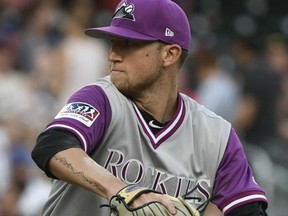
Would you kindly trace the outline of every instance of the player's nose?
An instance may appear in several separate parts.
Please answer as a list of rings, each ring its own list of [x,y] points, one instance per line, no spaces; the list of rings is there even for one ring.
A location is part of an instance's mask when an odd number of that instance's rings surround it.
[[[118,62],[122,60],[120,59],[122,59],[120,55],[115,52],[111,50],[110,50],[109,54],[108,59],[110,62],[117,62],[118,60]]]
[[[117,49],[116,45],[112,44],[112,45],[109,52],[108,59],[110,62],[115,62],[119,61],[118,62],[122,60],[122,56],[120,54],[119,49]]]

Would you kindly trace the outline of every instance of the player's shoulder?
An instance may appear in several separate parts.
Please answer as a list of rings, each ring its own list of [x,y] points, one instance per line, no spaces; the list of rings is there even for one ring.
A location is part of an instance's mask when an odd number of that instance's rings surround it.
[[[128,107],[126,106],[132,106],[132,105],[131,101],[120,92],[112,82],[109,75],[99,79],[94,83],[92,85],[99,87],[100,87],[103,92],[109,101],[111,107],[114,112],[116,112],[121,111],[124,107],[124,109]]]
[[[105,76],[105,77],[98,78],[95,82],[92,82],[87,84],[79,89],[78,91],[90,91],[92,93],[94,91],[99,91],[99,89],[105,89],[110,87],[110,89],[113,85],[111,81],[110,82],[110,78]]]
[[[107,76],[97,79],[97,81],[96,82],[91,84],[92,85],[101,87],[106,94],[119,95],[117,96],[123,97],[123,96],[118,90],[112,82],[110,77],[108,74]]]
[[[105,77],[99,79],[92,83],[90,83],[82,87],[73,93],[69,99],[68,100],[69,103],[74,102],[84,102],[90,104],[97,104],[101,103],[106,104],[106,101],[107,103],[109,98],[106,91],[109,87],[110,85],[112,89],[112,84],[110,80]]]
[[[214,112],[210,110],[203,105],[198,102],[190,97],[184,94],[181,94],[181,96],[183,99],[184,103],[185,103],[189,113],[190,111],[195,118],[197,116],[205,118],[213,119],[221,121],[227,121],[221,117]]]
[[[195,130],[199,130],[201,131],[205,130],[214,131],[229,136],[231,128],[231,123],[226,120],[223,118],[196,101],[188,96],[181,94],[182,97],[186,107],[187,116],[189,117],[195,127]]]
[[[105,89],[108,88],[113,88],[114,86],[112,83],[111,78],[110,80],[110,76],[107,76],[99,78],[96,80],[96,82],[90,84],[90,85],[94,85],[99,86]]]
[[[86,85],[79,89],[78,92],[87,93],[85,94],[89,95],[101,92],[103,95],[103,93],[107,95],[109,91],[112,92],[117,93],[115,94],[119,93],[119,92],[113,84],[110,79],[110,76],[104,76],[106,77],[99,78],[94,82]]]

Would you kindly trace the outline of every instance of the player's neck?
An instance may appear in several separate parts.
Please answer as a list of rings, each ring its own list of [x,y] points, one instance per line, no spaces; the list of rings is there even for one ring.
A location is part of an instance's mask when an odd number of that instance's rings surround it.
[[[150,114],[156,120],[161,123],[168,122],[173,116],[176,111],[177,107],[178,87],[177,85],[176,72],[166,70],[162,74],[161,78],[158,79],[150,88],[143,91],[139,97],[135,98],[134,103],[142,110]]]
[[[175,94],[167,94],[162,96],[152,95],[145,100],[146,99],[139,100],[135,100],[134,102],[139,109],[140,109],[151,115],[156,120],[161,123],[164,123],[169,121],[173,116],[176,111],[177,107],[177,102],[178,92],[173,93]]]

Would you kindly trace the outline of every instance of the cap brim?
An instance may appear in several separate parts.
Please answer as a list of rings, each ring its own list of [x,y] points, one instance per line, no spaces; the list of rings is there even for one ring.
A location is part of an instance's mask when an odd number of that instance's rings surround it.
[[[86,35],[97,38],[105,38],[109,36],[116,36],[131,39],[138,40],[151,41],[155,41],[159,39],[157,39],[148,35],[143,34],[130,29],[114,26],[107,26],[109,27],[90,28],[86,29],[85,32]]]

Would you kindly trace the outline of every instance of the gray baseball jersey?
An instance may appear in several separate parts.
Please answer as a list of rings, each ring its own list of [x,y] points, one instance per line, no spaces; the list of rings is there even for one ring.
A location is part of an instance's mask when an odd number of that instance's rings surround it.
[[[197,190],[190,195],[188,201],[198,206],[209,198],[213,192],[218,192],[213,201],[225,215],[235,208],[248,202],[259,201],[267,202],[264,192],[255,181],[239,140],[231,124],[188,97],[179,93],[177,111],[168,124],[157,133],[153,134],[136,105],[120,93],[111,82],[109,76],[99,80],[94,84],[86,86],[76,92],[47,128],[65,128],[75,134],[81,141],[83,150],[87,153],[98,163],[127,184],[137,184],[154,189],[173,196],[182,196],[197,185]],[[52,190],[48,201],[44,207],[42,215],[48,216],[70,215],[100,216],[109,215],[108,208],[100,208],[100,204],[107,204],[107,201],[96,194],[75,185],[69,184],[61,180],[53,180]]]

